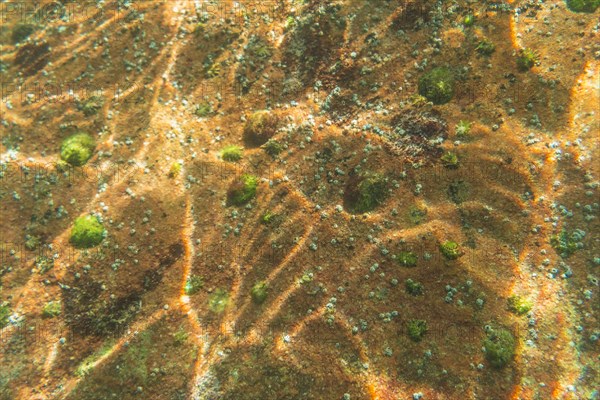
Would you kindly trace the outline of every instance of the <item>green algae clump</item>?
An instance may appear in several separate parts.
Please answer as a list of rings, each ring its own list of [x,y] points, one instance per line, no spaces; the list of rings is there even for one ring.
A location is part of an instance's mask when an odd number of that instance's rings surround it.
[[[419,94],[423,96],[433,103],[439,105],[444,104],[450,101],[454,95],[454,90],[455,82],[453,74],[448,68],[443,67],[439,67],[431,70],[420,78],[418,84]]]
[[[450,241],[446,241],[440,245],[440,250],[444,256],[445,257],[450,260],[454,260],[461,256],[462,254],[460,250],[459,246],[456,242]]]
[[[242,148],[238,146],[234,145],[230,145],[228,146],[227,146],[221,150],[221,158],[225,161],[232,162],[236,162],[242,159]]]
[[[199,292],[200,290],[204,285],[204,280],[202,276],[195,275],[191,275],[186,281],[186,285],[185,283],[184,291],[186,295],[193,295]]]
[[[600,5],[600,0],[566,0],[567,8],[572,11],[575,12],[593,13]]]
[[[583,246],[581,240],[585,237],[585,232],[580,230],[576,230],[570,233],[563,229],[560,233],[551,236],[550,240],[550,244],[561,257],[566,258],[570,256],[579,248]]]
[[[451,152],[447,152],[440,158],[444,167],[452,169],[458,168],[459,162],[458,157],[455,153]]]
[[[378,173],[367,173],[360,177],[358,183],[355,182],[351,184],[347,193],[349,201],[348,209],[354,213],[365,213],[374,209],[384,201],[388,193],[387,189],[388,181],[386,177]]]
[[[88,248],[95,247],[103,241],[105,235],[105,231],[103,226],[94,215],[88,215],[86,216],[78,217],[75,221],[71,231],[70,242],[75,248]]]
[[[422,283],[413,281],[412,279],[407,279],[405,283],[405,286],[406,290],[410,295],[415,296],[422,295],[424,292],[424,287]]]
[[[528,313],[531,309],[533,305],[532,302],[517,295],[513,295],[507,299],[508,310],[518,315],[523,315]]]
[[[396,258],[397,262],[402,266],[407,267],[412,267],[416,266],[417,262],[417,257],[413,252],[407,251],[403,251],[398,254]]]
[[[247,174],[243,174],[239,179],[236,179],[228,191],[227,196],[228,203],[231,205],[243,205],[250,201],[251,199],[255,197],[258,184],[258,178],[252,175]]]
[[[50,301],[45,305],[43,309],[42,316],[45,318],[51,318],[59,316],[61,313],[61,305],[60,301]]]
[[[494,43],[486,39],[482,39],[478,44],[476,48],[476,50],[480,55],[485,56],[489,56],[494,53],[495,49],[495,47]]]
[[[96,145],[95,141],[91,136],[85,133],[78,133],[67,138],[62,142],[60,155],[61,159],[73,166],[82,166],[91,158]]]
[[[209,297],[208,304],[209,308],[212,312],[217,313],[222,313],[225,309],[229,303],[229,296],[228,292],[222,289],[218,289]]]
[[[485,350],[485,357],[492,366],[496,368],[502,368],[508,364],[513,358],[515,353],[516,342],[512,333],[504,328],[496,330],[490,329],[487,334],[487,336],[483,343],[483,346]]]
[[[0,303],[0,329],[4,328],[9,322],[9,318],[12,313],[8,304],[8,303],[4,302],[6,303]]]
[[[283,146],[281,143],[274,139],[269,139],[265,144],[261,146],[264,150],[266,153],[272,157],[277,157],[283,150]]]
[[[531,69],[538,61],[538,56],[536,52],[530,49],[521,49],[518,56],[516,61],[518,69],[522,72],[525,72]]]
[[[243,134],[243,141],[249,146],[258,147],[264,144],[275,135],[279,126],[279,118],[271,112],[265,110],[261,110],[255,112],[249,116],[244,127]]]
[[[263,281],[259,281],[252,287],[251,294],[252,300],[257,304],[261,304],[265,301],[268,294],[268,287],[267,283]]]
[[[423,338],[428,329],[427,322],[424,320],[419,320],[413,319],[408,322],[407,330],[409,336],[413,341],[418,342]]]

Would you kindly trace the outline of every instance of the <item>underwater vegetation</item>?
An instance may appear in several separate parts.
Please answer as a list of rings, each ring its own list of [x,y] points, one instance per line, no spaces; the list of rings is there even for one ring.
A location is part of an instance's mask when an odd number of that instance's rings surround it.
[[[419,79],[418,86],[419,94],[423,96],[436,105],[444,104],[450,101],[454,95],[455,85],[455,80],[452,72],[447,67],[439,67],[433,69],[424,75]]]
[[[494,329],[490,327],[487,330],[487,337],[484,339],[483,344],[486,358],[491,365],[496,368],[502,368],[508,364],[514,357],[516,344],[514,336],[510,331],[504,328]]]
[[[387,198],[388,192],[388,179],[383,175],[379,173],[372,173],[368,172],[357,176],[350,182],[346,191],[346,197],[348,204],[348,208],[351,212],[359,214],[374,210],[379,205]]]
[[[480,41],[475,49],[480,55],[485,56],[489,56],[494,53],[495,49],[495,45],[490,41],[486,39],[484,39]]]
[[[223,312],[226,308],[229,303],[229,296],[228,292],[224,290],[219,288],[213,293],[209,296],[208,305],[209,309],[213,312],[218,314]]]
[[[62,142],[60,154],[62,160],[74,166],[81,166],[87,163],[88,160],[92,157],[96,144],[94,140],[90,135],[80,132],[67,138]]]
[[[42,312],[42,316],[46,318],[52,318],[60,315],[61,313],[61,309],[62,309],[60,301],[52,301],[47,303],[44,307]]]
[[[194,114],[197,116],[203,118],[210,116],[213,112],[213,110],[212,105],[208,102],[202,102],[195,107]]]
[[[533,305],[532,302],[517,295],[512,295],[507,300],[507,304],[509,311],[510,311],[518,315],[524,315],[528,313],[531,309]]]
[[[572,11],[575,12],[593,13],[600,5],[600,0],[566,0],[567,8]]]
[[[204,278],[201,276],[195,275],[191,275],[187,280],[184,289],[185,294],[188,295],[193,295],[197,293],[203,288],[204,284]]]
[[[252,300],[257,304],[261,304],[266,300],[268,293],[268,285],[267,283],[263,281],[258,281],[260,282],[255,283],[253,287],[252,286],[251,294]]]
[[[0,329],[4,328],[9,322],[9,318],[11,314],[12,314],[8,303],[6,302],[2,302],[4,303],[0,303]]]
[[[279,126],[279,118],[274,114],[265,110],[255,112],[249,116],[244,127],[243,134],[244,143],[252,147],[258,147],[266,143],[276,133]]]
[[[424,291],[424,287],[422,283],[414,281],[410,278],[406,280],[405,285],[406,291],[413,296],[423,295]]]
[[[583,243],[581,242],[585,236],[585,232],[578,230],[569,233],[566,229],[562,229],[558,234],[551,236],[550,241],[551,245],[561,257],[566,258],[572,255],[579,248],[583,247]]]
[[[250,201],[256,194],[258,183],[258,178],[255,176],[247,174],[244,174],[240,177],[235,179],[229,189],[227,193],[227,199],[229,204],[234,205],[243,205]]]
[[[445,167],[450,168],[457,168],[459,164],[458,156],[453,152],[446,152],[441,158],[442,163]]]
[[[103,98],[96,96],[91,96],[91,97],[82,102],[77,103],[78,110],[82,111],[85,116],[91,116],[97,113],[100,108],[102,107],[103,103]]]
[[[88,248],[95,247],[103,241],[106,232],[102,224],[98,220],[98,218],[92,215],[78,217],[75,221],[71,231],[70,242],[75,248]]]
[[[267,154],[271,156],[272,157],[277,157],[283,150],[283,145],[278,141],[274,139],[269,139],[265,144],[261,146]]]
[[[539,60],[538,54],[534,50],[526,48],[520,50],[516,61],[519,71],[524,72],[530,70],[533,66],[537,64]]]
[[[174,178],[178,176],[180,174],[182,166],[180,162],[176,161],[174,161],[171,165],[170,169],[169,170],[168,175],[170,178]]]
[[[454,260],[461,256],[463,254],[462,253],[458,244],[458,243],[451,241],[446,241],[440,245],[440,250],[444,257],[448,259],[449,260]]]
[[[220,154],[222,159],[229,162],[234,162],[238,161],[242,159],[242,148],[238,146],[234,145],[229,145],[222,149]]]
[[[396,261],[402,266],[407,267],[412,267],[416,266],[418,258],[417,257],[413,252],[408,251],[404,251],[399,253],[396,257]]]
[[[428,328],[427,322],[424,320],[413,319],[408,321],[407,330],[409,336],[413,341],[417,342],[421,341],[426,332],[427,332]]]

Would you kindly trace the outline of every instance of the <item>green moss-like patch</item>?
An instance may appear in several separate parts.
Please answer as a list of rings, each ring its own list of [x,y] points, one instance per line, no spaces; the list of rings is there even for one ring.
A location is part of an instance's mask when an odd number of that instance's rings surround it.
[[[459,164],[458,156],[454,153],[452,152],[448,152],[441,156],[441,158],[442,164],[447,168],[457,168]]]
[[[518,69],[523,72],[527,71],[533,67],[538,61],[538,56],[536,52],[530,49],[521,49],[518,56],[516,61]]]
[[[593,13],[600,5],[600,0],[566,0],[567,8],[572,11],[575,12]]]
[[[257,304],[261,304],[265,301],[268,294],[268,287],[267,283],[263,281],[259,281],[252,287],[251,294],[252,300]]]
[[[35,261],[35,265],[37,269],[38,273],[43,274],[49,271],[50,270],[54,267],[54,260],[52,257],[42,256],[38,256]]]
[[[62,307],[61,306],[61,302],[59,301],[52,301],[47,303],[44,307],[42,312],[42,316],[46,318],[52,318],[60,315]]]
[[[82,166],[92,157],[96,144],[93,138],[89,135],[85,133],[78,133],[67,138],[62,142],[60,155],[62,160],[63,160],[74,166]]]
[[[405,286],[406,290],[410,295],[415,296],[422,295],[424,292],[424,287],[422,283],[413,281],[412,279],[407,279],[405,283]]]
[[[492,366],[496,368],[502,368],[512,360],[515,353],[516,342],[512,333],[506,329],[501,328],[496,330],[492,329],[488,331],[487,336],[483,343],[483,346],[485,350],[485,357]]]
[[[222,289],[217,289],[214,293],[209,296],[208,305],[210,310],[215,313],[222,313],[226,308],[229,303],[229,296],[228,292]]]
[[[268,225],[275,221],[276,218],[277,220],[278,215],[274,213],[269,210],[268,210],[262,215],[261,219],[261,223],[265,225]]]
[[[193,295],[199,292],[200,290],[204,285],[204,280],[202,276],[195,275],[191,275],[187,280],[184,289],[185,294],[188,295]]]
[[[420,207],[416,205],[410,207],[408,213],[408,217],[410,221],[413,225],[418,225],[422,223],[426,218],[427,214],[427,209],[424,207]]]
[[[452,260],[456,259],[462,255],[460,248],[458,244],[458,243],[451,241],[446,241],[440,245],[440,250],[444,256],[445,257],[450,260]]]
[[[8,303],[4,302],[5,303],[0,303],[0,329],[4,328],[9,322],[9,318],[12,313],[11,311]]]
[[[242,158],[242,148],[238,146],[234,145],[229,145],[231,146],[227,146],[221,150],[221,158],[225,161],[231,162],[235,162],[241,160]]]
[[[181,163],[180,163],[176,161],[172,163],[168,173],[168,177],[173,178],[177,177],[180,174],[182,167]]]
[[[94,215],[80,216],[75,220],[74,225],[71,231],[70,242],[75,248],[88,248],[95,247],[103,241],[105,235],[105,231],[103,226]]]
[[[553,247],[560,256],[565,258],[571,256],[579,247],[578,243],[582,240],[585,234],[581,231],[577,231],[570,233],[563,229],[559,234],[551,236],[550,241],[551,246]]]
[[[396,257],[396,261],[402,266],[407,267],[412,267],[416,266],[418,258],[413,252],[408,251],[404,251],[399,253]]]
[[[448,68],[443,67],[439,67],[432,70],[420,78],[418,83],[419,93],[435,104],[444,104],[450,101],[454,95],[454,90],[455,82],[453,74]]]
[[[489,56],[494,53],[495,49],[495,45],[490,41],[486,39],[482,39],[478,44],[476,48],[476,50],[480,55],[485,56]]]
[[[475,22],[475,17],[473,14],[469,13],[470,14],[467,14],[463,20],[463,24],[466,28],[467,27],[473,26],[473,25]]]
[[[507,299],[508,310],[518,315],[522,315],[526,314],[532,309],[533,303],[529,300],[523,298],[517,295],[513,295]]]
[[[456,125],[455,130],[455,132],[458,137],[462,137],[467,136],[470,132],[472,123],[462,120]]]
[[[243,136],[244,141],[248,146],[257,147],[266,143],[276,133],[279,126],[279,118],[274,113],[264,110],[254,112],[254,113],[249,116],[244,127]]]
[[[407,327],[407,331],[409,336],[412,340],[417,342],[421,340],[427,331],[428,329],[427,322],[424,320],[418,320],[414,319],[409,321]]]
[[[354,213],[363,213],[371,211],[381,204],[387,198],[388,192],[388,179],[380,173],[365,173],[350,183],[347,189],[346,194],[348,210]]]
[[[283,146],[281,143],[274,139],[269,139],[265,144],[261,146],[264,150],[266,153],[272,157],[277,157],[283,150]]]
[[[456,180],[451,182],[448,188],[447,192],[448,196],[454,203],[459,204],[467,200],[469,195],[470,190],[468,185],[465,181],[461,180]]]
[[[97,113],[100,108],[102,107],[103,103],[103,98],[96,96],[92,96],[84,101],[78,104],[78,109],[83,112],[84,116],[91,116]]]
[[[199,117],[204,118],[212,114],[213,113],[213,109],[210,103],[208,102],[202,102],[196,106],[195,111],[194,109],[194,114]]]
[[[241,205],[245,204],[255,197],[257,189],[258,183],[258,178],[252,175],[244,174],[240,178],[235,180],[228,191],[227,195],[228,203],[232,205]]]

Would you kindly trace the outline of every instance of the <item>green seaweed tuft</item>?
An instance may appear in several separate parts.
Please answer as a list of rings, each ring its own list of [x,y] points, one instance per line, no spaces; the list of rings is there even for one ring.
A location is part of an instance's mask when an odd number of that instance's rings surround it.
[[[585,13],[591,13],[595,12],[600,5],[600,0],[566,0],[567,7],[570,11],[574,12]]]
[[[485,357],[492,366],[496,368],[502,368],[508,364],[513,358],[515,353],[516,342],[512,333],[506,329],[502,328],[497,330],[489,329],[487,336],[483,343],[483,346],[485,350]]]
[[[209,296],[208,304],[210,311],[218,314],[223,312],[226,308],[229,303],[229,296],[228,292],[222,289],[217,289],[214,293]]]
[[[256,194],[258,183],[258,178],[255,176],[247,174],[243,174],[240,178],[235,180],[228,191],[227,195],[228,203],[231,205],[243,205],[249,202]]]
[[[418,84],[419,94],[425,97],[433,103],[439,105],[447,103],[453,98],[454,94],[455,79],[452,72],[447,68],[443,67],[439,67],[433,69],[421,77]]]
[[[82,166],[92,157],[96,144],[94,140],[90,135],[81,132],[67,138],[62,142],[60,155],[61,159],[73,166]]]
[[[266,299],[268,295],[268,291],[269,289],[267,283],[263,281],[259,281],[252,287],[251,294],[252,300],[257,304],[262,304]]]
[[[103,226],[94,215],[80,216],[75,221],[71,231],[70,242],[75,248],[88,248],[95,247],[103,241],[106,232]]]
[[[234,145],[230,145],[228,146],[227,146],[221,150],[221,158],[225,161],[232,162],[236,162],[242,159],[242,148],[239,146]]]
[[[446,241],[440,245],[440,250],[444,256],[446,258],[450,260],[454,260],[458,258],[462,255],[462,253],[458,244],[458,243],[451,241]]]
[[[407,331],[409,336],[413,341],[417,342],[421,341],[428,329],[427,322],[424,320],[413,319],[408,321]]]

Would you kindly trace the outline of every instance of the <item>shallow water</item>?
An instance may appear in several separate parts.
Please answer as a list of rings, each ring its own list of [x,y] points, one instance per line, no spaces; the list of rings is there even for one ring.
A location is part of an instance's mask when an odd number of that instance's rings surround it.
[[[0,78],[3,86],[0,114],[0,399],[597,399],[600,385],[598,299],[600,270],[599,175],[600,46],[597,1],[498,2],[438,1],[108,1],[96,2],[0,2]]]

